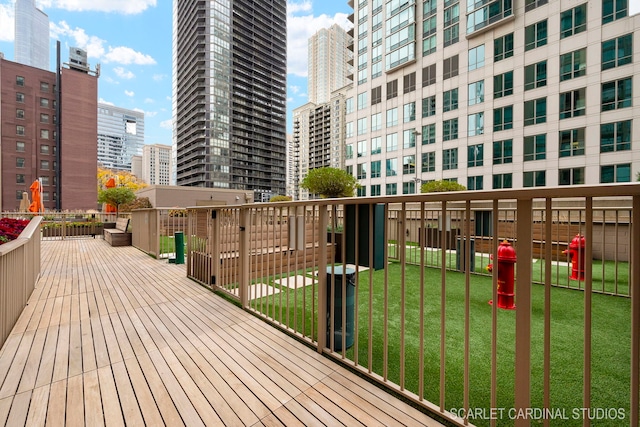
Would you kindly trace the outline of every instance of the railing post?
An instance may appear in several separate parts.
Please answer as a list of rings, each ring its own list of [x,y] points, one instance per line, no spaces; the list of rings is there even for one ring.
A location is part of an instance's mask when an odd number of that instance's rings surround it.
[[[187,210],[186,213],[187,230],[187,234],[186,239],[187,239],[186,256],[186,264],[187,277],[191,277],[193,275],[192,268],[192,241],[195,234],[195,229],[193,226],[193,222],[197,215],[194,210]]]
[[[517,254],[520,261],[517,268],[516,289],[517,295],[515,357],[515,397],[514,401],[516,413],[524,413],[530,406],[531,362],[531,322],[532,304],[531,299],[532,265],[532,203],[532,199],[517,199],[517,217],[516,236]],[[525,417],[516,420],[515,426],[528,426],[531,422]]]
[[[154,252],[157,258],[160,258],[161,255],[160,250],[161,244],[160,246],[161,232],[160,234],[161,226],[161,218],[160,209],[155,209],[154,211],[155,215],[154,216],[153,231],[150,237],[153,242],[154,248]]]
[[[318,290],[317,311],[318,315],[317,330],[317,349],[318,353],[322,353],[324,349],[327,345],[326,341],[327,333],[327,309],[326,305],[327,293],[327,276],[326,272],[327,268],[327,249],[328,241],[327,237],[328,215],[328,206],[320,204],[318,208],[319,234],[319,252],[320,254],[318,264]],[[333,253],[333,247],[330,253]]]
[[[241,207],[239,214],[239,270],[238,285],[239,297],[241,305],[244,308],[248,307],[249,299],[250,269],[250,244],[249,240],[250,234],[249,230],[251,222],[250,221],[250,217],[251,209],[248,207]],[[216,264],[219,265],[219,260]]]
[[[208,240],[209,251],[207,251],[211,256],[211,273],[208,279],[209,285],[214,289],[219,285],[220,267],[221,263],[220,254],[220,218],[221,212],[219,209],[213,208],[210,212],[210,226]]]
[[[631,403],[630,408],[630,425],[637,426],[640,420],[639,410],[640,404],[640,262],[638,261],[640,258],[640,196],[634,196],[631,224],[631,239],[632,245],[630,253],[630,259],[632,263],[632,273],[630,279],[631,311],[631,382],[630,399]]]

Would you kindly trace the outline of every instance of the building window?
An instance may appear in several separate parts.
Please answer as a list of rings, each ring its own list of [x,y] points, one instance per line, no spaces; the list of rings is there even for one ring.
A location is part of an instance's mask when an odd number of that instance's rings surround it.
[[[23,126],[17,125],[16,128],[16,135],[23,136],[25,135],[25,127]]]
[[[24,168],[25,166],[25,159],[20,157],[17,157],[16,160],[16,168]]]
[[[583,76],[586,74],[586,49],[584,48],[560,56],[560,81],[563,81]]]
[[[22,76],[16,76],[16,85],[22,87],[24,87],[25,83],[25,78]]]
[[[600,153],[619,151],[626,151],[631,150],[632,120],[629,120],[619,122],[602,124],[600,125]]]
[[[423,39],[423,57],[436,52],[437,46],[437,38],[436,34],[434,34],[430,36]],[[435,15],[431,20],[435,21]]]
[[[393,134],[388,134],[386,137],[386,152],[390,152],[395,151],[398,149],[398,138],[397,133],[391,133]]]
[[[467,159],[468,163],[467,162],[467,167],[474,167],[483,166],[484,148],[484,144],[480,143],[482,144],[477,144],[469,146],[468,147]]]
[[[376,62],[378,63],[373,63],[371,67],[371,78],[373,79],[378,77],[382,75],[382,62]]]
[[[404,94],[409,93],[413,91],[415,91],[416,85],[416,74],[417,73],[413,72],[403,77],[403,92]]]
[[[43,92],[48,92],[49,90],[49,83],[45,82],[40,82],[40,90]]]
[[[470,190],[482,190],[483,188],[483,176],[469,176],[467,179],[467,189]]]
[[[468,85],[468,105],[473,105],[484,102],[484,80],[480,80],[482,81],[475,82]]]
[[[443,111],[446,112],[458,109],[458,89],[456,88],[451,90],[443,92]]]
[[[499,98],[513,94],[513,70],[508,72],[494,76],[494,98]]]
[[[386,127],[390,127],[395,126],[398,124],[398,113],[397,108],[387,109]]]
[[[447,149],[443,150],[443,170],[452,170],[458,168],[458,148],[453,148],[451,149]]]
[[[509,139],[501,141],[497,141],[493,143],[493,165],[504,164],[508,164],[513,162],[513,143],[512,139]]]
[[[602,42],[601,55],[602,53],[602,70],[604,70],[632,63],[633,49],[633,34],[628,34],[624,36]]]
[[[546,158],[546,134],[539,134],[541,135],[527,136],[524,137],[524,161],[543,160]]]
[[[398,169],[397,168],[397,158],[393,158],[391,159],[386,159],[386,176],[388,177],[393,176],[397,176]]]
[[[514,37],[513,32],[504,36],[498,38],[494,40],[494,63],[499,61],[513,56],[514,50]]]
[[[46,98],[40,98],[40,106],[44,108],[48,108],[49,106],[49,100]]]
[[[397,79],[386,83],[388,84],[387,85],[387,99],[391,99],[398,96],[398,83]]]
[[[40,145],[40,153],[44,155],[48,155],[50,151],[49,149],[49,145]]]
[[[381,103],[382,95],[382,91],[381,86],[380,86],[373,88],[371,91],[371,104],[374,105],[380,103]]]
[[[458,75],[458,67],[459,61],[458,54],[449,58],[444,59],[443,64],[443,78],[445,80]]]
[[[525,0],[525,11],[529,11],[548,3],[548,0]]]
[[[447,5],[452,5],[444,9],[444,48],[459,41],[459,21],[460,7],[458,2],[449,1],[444,4]]]
[[[376,178],[381,177],[381,162],[382,161],[378,160],[376,161],[372,161],[371,164],[371,178]]]
[[[353,144],[346,144],[345,151],[345,156],[347,160],[352,159],[353,159]]]
[[[23,174],[16,174],[16,183],[19,184],[24,184],[25,182],[25,175]]]
[[[386,184],[386,195],[396,195],[397,193],[397,185],[396,183],[392,183],[390,184]]]
[[[403,149],[412,148],[416,146],[416,141],[417,135],[416,130],[413,129],[403,130]]]
[[[468,115],[468,136],[473,136],[482,135],[484,132],[484,112],[477,113]]]
[[[414,174],[416,170],[415,159],[415,155],[409,155],[403,157],[403,174]]]
[[[435,151],[431,151],[433,152],[422,153],[422,164],[421,168],[422,172],[434,172],[435,170],[435,158],[436,154]]]
[[[367,177],[367,173],[366,164],[358,164],[357,167],[357,179],[366,179]]]
[[[511,129],[513,128],[513,106],[508,106],[500,108],[494,109],[494,121],[493,130],[494,132]]]
[[[16,152],[25,152],[25,143],[21,141],[17,141],[19,142],[16,142]]]
[[[357,110],[361,110],[366,108],[367,106],[367,92],[364,92],[357,95]]]
[[[528,90],[540,87],[546,86],[547,82],[547,60],[541,62],[527,66],[525,68],[525,90]]]
[[[601,166],[600,171],[600,183],[628,182],[631,182],[631,164],[627,163],[628,164],[606,165]]]
[[[376,113],[371,115],[371,132],[376,131],[381,129],[382,127],[382,120],[381,113]]]
[[[49,186],[49,181],[50,183],[49,176],[40,176],[40,179],[42,186]]]
[[[435,94],[434,96],[430,96],[422,99],[422,117],[428,117],[432,116],[436,114],[436,103]]]
[[[25,95],[23,93],[17,92],[16,95],[16,102],[20,103],[24,103],[25,101]]]
[[[603,25],[625,17],[628,15],[628,0],[602,0],[602,23]]]
[[[45,124],[49,123],[49,115],[47,114],[40,114],[40,123],[44,123]]]
[[[579,185],[585,183],[584,174],[584,167],[575,168],[559,169],[559,178],[558,185]]]
[[[512,188],[512,174],[510,173],[507,173],[503,174],[494,174],[493,177],[493,189],[497,189]]]
[[[629,107],[632,106],[632,78],[627,78],[605,83],[602,84],[602,111],[606,111]]]
[[[357,77],[358,85],[360,85],[366,83],[367,79],[367,69],[365,68],[360,70],[359,70],[357,74],[359,76]]]
[[[572,91],[563,93],[560,94],[559,100],[560,119],[582,116],[585,115],[586,103],[586,89],[583,88]]]
[[[529,26],[525,27],[525,51],[529,50],[546,45],[547,41],[547,20],[543,20]]]
[[[372,155],[381,153],[382,144],[381,143],[381,137],[375,137],[371,139],[371,153]]]
[[[408,182],[404,182],[403,185],[403,194],[415,194],[416,190],[415,182],[414,181],[410,181]]]
[[[19,119],[24,119],[25,115],[25,111],[22,109],[16,109],[16,118]]]
[[[468,2],[467,9],[467,34],[471,34],[489,25],[499,21],[513,14],[513,0],[494,0],[489,2],[485,0],[481,2],[473,1]]]
[[[416,117],[416,113],[415,102],[409,102],[411,103],[404,104],[403,107],[403,122],[406,123],[413,121],[415,121]]]
[[[367,141],[365,140],[361,140],[363,141],[358,141],[357,146],[357,157],[363,157],[367,155]]]
[[[559,132],[559,157],[568,157],[580,155],[585,155],[585,128],[578,128],[580,129],[564,130]]]
[[[353,132],[354,125],[353,127],[353,122],[347,122],[345,126],[345,134],[346,138],[354,137],[353,136]]]
[[[542,123],[546,123],[546,98],[547,97],[529,101],[525,101],[524,106],[524,126]]]
[[[434,144],[436,139],[436,127],[435,122],[434,124],[424,125],[422,127],[422,145]]]
[[[423,20],[423,37],[427,37],[431,35],[436,33],[437,29],[437,23],[435,11],[425,10],[424,13],[431,13],[432,15]]]
[[[471,71],[479,68],[484,67],[485,59],[485,48],[484,44],[471,49],[468,52],[468,70]]]
[[[348,174],[355,177],[353,174],[353,165],[348,165],[344,168],[346,168],[347,175]]]
[[[363,118],[358,119],[357,124],[357,135],[363,135],[367,133],[367,118],[365,117]]]
[[[523,173],[523,187],[541,187],[546,185],[546,171],[542,170],[543,171],[528,171]]]
[[[346,114],[349,114],[353,112],[354,110],[354,101],[352,97],[351,98],[347,98],[345,102],[345,106]]]
[[[43,139],[49,139],[49,130],[45,129],[41,129],[40,132],[40,138]]]
[[[560,20],[560,38],[565,38],[575,34],[577,34],[586,30],[587,22],[587,7],[586,3],[572,9],[562,12]]]
[[[453,140],[458,138],[458,118],[443,121],[443,141]]]
[[[49,170],[49,161],[47,160],[41,160],[40,163],[40,169],[45,170]]]
[[[436,63],[431,65],[423,68],[422,71],[422,86],[425,87],[436,83]]]
[[[372,198],[373,197],[382,195],[381,194],[381,185],[379,184],[374,184],[376,185],[371,185],[370,189]]]

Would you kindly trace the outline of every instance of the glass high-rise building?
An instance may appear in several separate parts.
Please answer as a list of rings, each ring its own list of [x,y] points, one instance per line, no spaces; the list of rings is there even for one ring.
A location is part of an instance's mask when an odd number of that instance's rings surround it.
[[[136,111],[113,106],[108,104],[98,103],[98,163],[103,167],[114,170],[132,171],[132,156],[142,155],[144,143],[144,113]]]
[[[14,46],[15,54],[15,62],[46,70],[50,70],[49,43],[49,20],[47,15],[36,7],[35,0],[17,0],[15,6],[15,42]]]
[[[348,85],[352,81],[348,76],[353,73],[349,63],[354,56],[348,48],[354,39],[338,24],[334,24],[330,27],[318,30],[308,41],[308,101],[317,104],[329,103],[333,91]]]
[[[250,190],[265,194],[285,194],[286,103],[286,0],[249,1],[245,0],[230,1],[226,0],[200,1],[173,0],[173,136],[177,185]]]

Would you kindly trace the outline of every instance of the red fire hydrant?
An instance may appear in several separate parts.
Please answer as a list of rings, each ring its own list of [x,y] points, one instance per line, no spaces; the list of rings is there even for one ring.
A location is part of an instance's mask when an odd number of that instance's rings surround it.
[[[579,234],[574,237],[570,243],[567,251],[563,251],[564,254],[568,253],[569,259],[572,265],[572,271],[570,279],[583,281],[585,277],[585,252],[586,240],[584,236]]]
[[[500,245],[498,248],[498,283],[497,287],[498,303],[498,308],[510,310],[515,309],[514,296],[514,276],[515,264],[517,259],[515,250],[509,242],[505,240]]]

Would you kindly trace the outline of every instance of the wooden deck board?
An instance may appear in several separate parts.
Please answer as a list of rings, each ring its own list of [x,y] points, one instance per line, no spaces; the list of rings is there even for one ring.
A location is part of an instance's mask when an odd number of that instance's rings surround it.
[[[28,304],[0,353],[0,425],[80,425],[85,426],[156,425],[187,426],[210,425],[288,426],[305,425],[438,425],[426,415],[399,401],[304,345],[186,278],[185,267],[153,259],[132,247],[112,247],[99,238],[42,242],[42,274]]]

